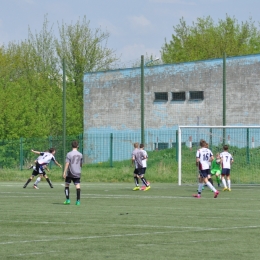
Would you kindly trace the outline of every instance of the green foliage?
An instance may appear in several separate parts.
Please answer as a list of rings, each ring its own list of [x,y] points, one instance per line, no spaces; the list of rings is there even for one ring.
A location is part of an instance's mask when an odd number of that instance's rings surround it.
[[[224,20],[219,19],[218,23],[214,23],[213,19],[209,16],[202,18],[198,18],[196,22],[193,22],[191,26],[188,25],[182,17],[179,24],[173,27],[174,33],[169,43],[166,42],[162,48],[162,58],[165,63],[184,62],[189,61],[210,59],[211,58],[218,58],[223,57],[224,51],[229,56],[234,56],[258,53],[260,52],[260,32],[251,18],[247,21],[240,24],[234,17],[227,16]]]
[[[7,46],[0,47],[0,107],[1,111],[0,118],[0,139],[16,139],[22,137],[28,138],[33,137],[38,137],[57,136],[62,134],[62,99],[63,95],[62,90],[62,76],[63,58],[66,62],[67,87],[66,92],[67,96],[66,103],[67,110],[66,121],[66,131],[68,135],[75,135],[83,132],[83,76],[85,72],[107,69],[117,58],[113,55],[113,51],[105,46],[109,36],[109,33],[104,33],[99,29],[92,31],[86,18],[68,26],[63,23],[60,29],[60,39],[54,37],[52,26],[50,27],[46,16],[45,16],[42,30],[38,33],[33,34],[29,28],[28,39],[24,40],[19,43],[10,42]]]

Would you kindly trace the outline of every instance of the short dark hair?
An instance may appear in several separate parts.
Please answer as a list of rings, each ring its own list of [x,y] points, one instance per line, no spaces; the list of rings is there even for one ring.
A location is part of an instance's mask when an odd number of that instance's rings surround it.
[[[227,151],[229,147],[227,146],[229,145],[224,145],[223,148],[223,150]]]
[[[71,146],[72,144],[72,148],[78,148],[78,142],[74,140],[73,142],[72,140]]]
[[[50,147],[49,152],[52,153],[57,150],[55,148],[51,148]]]
[[[144,144],[140,144],[140,148],[144,148]]]

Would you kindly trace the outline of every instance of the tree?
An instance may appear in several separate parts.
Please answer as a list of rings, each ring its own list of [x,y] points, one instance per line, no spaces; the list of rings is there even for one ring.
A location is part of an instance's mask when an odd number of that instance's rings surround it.
[[[165,42],[161,51],[163,63],[169,63],[190,61],[224,57],[223,56],[224,51],[227,56],[234,56],[251,54],[260,52],[260,33],[251,18],[247,21],[240,24],[236,19],[226,15],[226,19],[222,20],[220,19],[216,25],[210,16],[203,18],[198,18],[196,22],[193,22],[191,26],[188,26],[183,17],[180,19],[180,23],[176,26],[174,26],[174,33],[169,43]]]
[[[68,121],[78,126],[78,133],[83,131],[83,77],[85,72],[91,72],[103,70],[108,70],[112,64],[118,60],[111,49],[107,48],[107,40],[109,36],[109,33],[103,32],[99,29],[91,30],[90,25],[85,16],[84,16],[83,20],[71,25],[63,24],[59,27],[60,39],[56,41],[56,45],[57,55],[59,56],[61,65],[64,58],[66,65],[66,75],[68,79],[68,94],[67,96],[70,100],[68,108]]]

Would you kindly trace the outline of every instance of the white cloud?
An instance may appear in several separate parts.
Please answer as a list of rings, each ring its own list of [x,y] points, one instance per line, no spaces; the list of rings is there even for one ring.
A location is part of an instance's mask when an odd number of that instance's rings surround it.
[[[151,22],[146,18],[142,15],[140,16],[133,16],[128,18],[131,23],[131,25],[135,27],[140,28],[140,26],[144,28],[144,27],[148,27],[151,26]]]
[[[114,24],[107,20],[103,19],[98,22],[98,23],[101,27],[103,32],[105,28],[111,36],[112,35],[117,36],[121,34],[120,29],[114,25]]]
[[[129,65],[130,67],[134,64],[140,62],[141,58],[141,55],[147,56],[151,56],[152,55],[155,57],[160,57],[160,49],[151,48],[147,47],[143,44],[133,44],[131,45],[126,45],[121,49],[117,51],[118,56],[120,56],[121,53],[121,61],[126,64],[124,65]]]

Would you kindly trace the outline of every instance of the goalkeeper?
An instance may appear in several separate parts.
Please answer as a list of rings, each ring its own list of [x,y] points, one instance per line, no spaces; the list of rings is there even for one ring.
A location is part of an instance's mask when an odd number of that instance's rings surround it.
[[[216,180],[218,184],[218,187],[220,187],[221,178],[220,180],[221,172],[221,163],[220,154],[218,153],[217,152],[216,156],[211,163],[211,173],[212,177],[214,175],[216,176]]]

